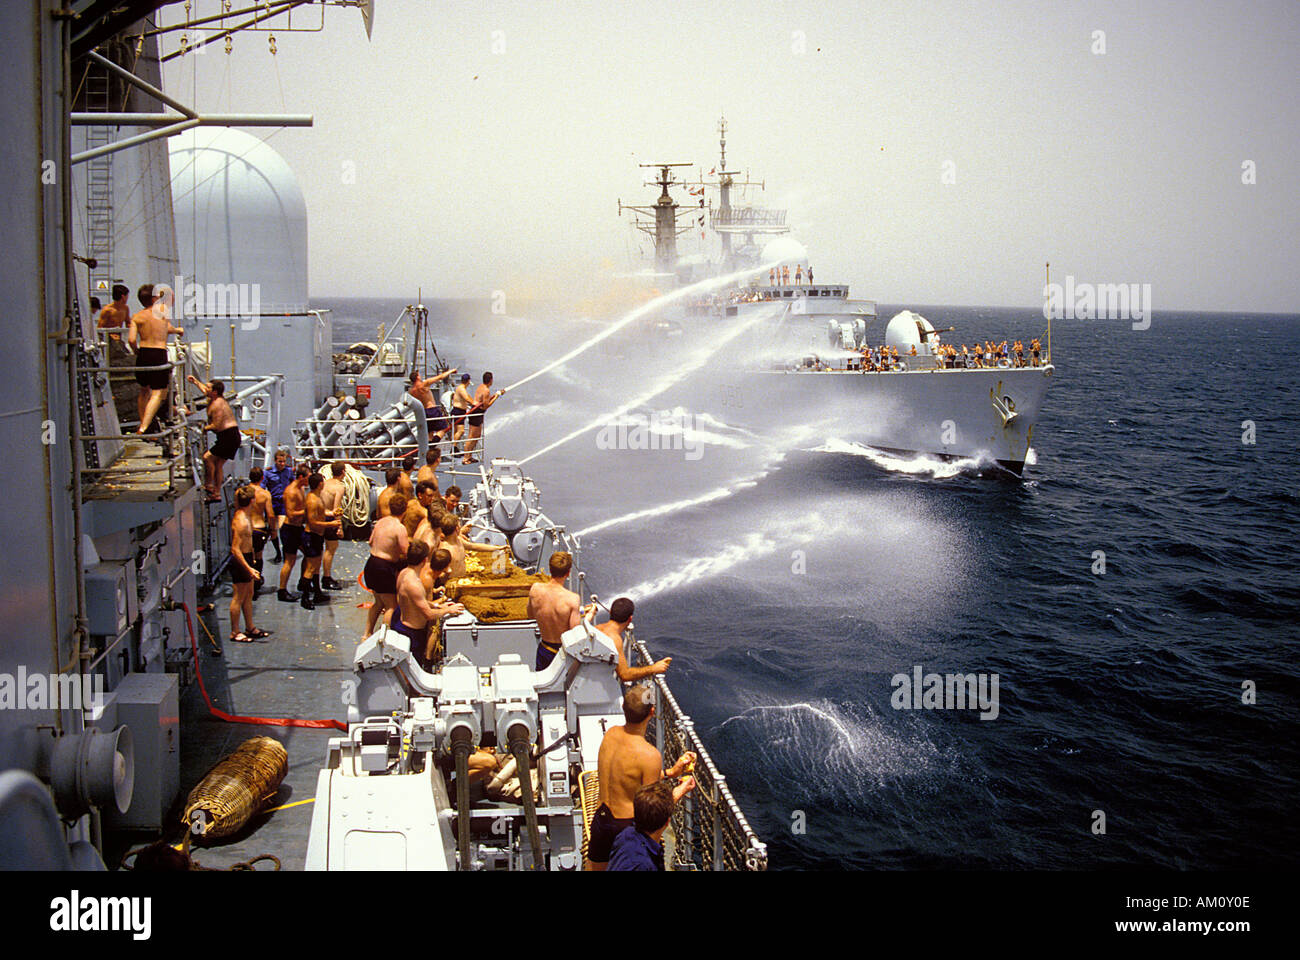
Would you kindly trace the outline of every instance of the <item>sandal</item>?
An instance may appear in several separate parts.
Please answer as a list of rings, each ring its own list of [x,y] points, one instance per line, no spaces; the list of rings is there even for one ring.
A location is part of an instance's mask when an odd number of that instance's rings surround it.
[[[242,632],[233,635],[228,639],[232,642],[249,643],[254,642],[251,638]]]
[[[263,639],[270,636],[273,632],[261,629],[262,628],[255,628],[248,631],[246,635],[250,638],[255,640],[259,639]]]

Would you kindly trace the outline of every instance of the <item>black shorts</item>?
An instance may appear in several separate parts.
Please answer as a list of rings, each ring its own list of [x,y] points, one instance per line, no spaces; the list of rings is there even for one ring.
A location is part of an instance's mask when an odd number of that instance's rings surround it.
[[[159,371],[138,371],[135,376],[136,382],[143,387],[159,390],[166,389],[170,381],[170,369]],[[169,362],[166,348],[142,348],[138,349],[136,367],[150,367],[163,365]]]
[[[236,584],[240,584],[252,582],[252,576],[245,569],[243,565],[233,558],[230,565],[232,583]],[[254,566],[255,556],[251,553],[244,553],[243,556],[250,566]]]
[[[607,805],[602,803],[592,821],[588,838],[587,859],[594,863],[608,863],[613,841],[624,828],[634,825],[634,818],[621,819],[614,818]]]
[[[241,444],[242,440],[238,426],[225,429],[216,433],[216,437],[210,450],[214,457],[229,461],[234,457]]]
[[[379,557],[371,556],[366,563],[363,574],[364,581],[366,588],[377,594],[397,594],[396,578],[402,567],[396,563]]]
[[[301,539],[301,552],[304,558],[313,558],[322,556],[323,544],[323,536],[305,529]]]
[[[268,539],[268,534],[266,530],[255,528],[252,533],[253,541],[253,550],[254,554],[260,554],[262,551]]]
[[[286,523],[280,527],[280,540],[284,556],[297,554],[303,535],[303,527]]]
[[[468,411],[453,407],[451,413],[451,417],[453,425],[462,425],[468,415]]]
[[[481,413],[471,414],[468,417],[468,422],[471,427],[475,427],[482,428],[484,421],[484,414],[480,412]]]
[[[451,425],[445,410],[440,406],[436,406],[431,408],[425,408],[428,433],[433,434],[449,429]]]

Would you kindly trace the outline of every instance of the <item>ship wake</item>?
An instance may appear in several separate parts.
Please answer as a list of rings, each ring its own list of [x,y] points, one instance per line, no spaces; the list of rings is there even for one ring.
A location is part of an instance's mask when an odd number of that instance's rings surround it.
[[[811,452],[862,457],[883,471],[918,476],[927,476],[934,479],[948,479],[964,473],[979,471],[993,465],[993,460],[983,456],[950,460],[922,454],[908,455],[891,454],[856,442],[842,440],[838,438],[828,438],[825,443],[812,449]]]

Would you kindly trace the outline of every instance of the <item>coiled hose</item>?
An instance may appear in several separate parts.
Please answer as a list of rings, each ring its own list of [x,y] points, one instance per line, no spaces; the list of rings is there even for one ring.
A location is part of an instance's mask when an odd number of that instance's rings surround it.
[[[363,472],[348,464],[341,481],[344,489],[337,512],[338,518],[342,520],[345,527],[364,528],[370,523],[370,499],[371,481]]]

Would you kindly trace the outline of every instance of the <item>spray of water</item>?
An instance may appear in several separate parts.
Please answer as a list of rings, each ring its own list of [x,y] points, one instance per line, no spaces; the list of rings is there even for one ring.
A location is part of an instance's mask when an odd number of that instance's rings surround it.
[[[881,718],[868,704],[843,704],[822,701],[756,705],[722,722],[718,734],[734,749],[752,748],[765,779],[789,797],[825,797],[851,807],[870,805],[870,796],[886,786],[931,787],[942,785],[957,768],[957,758],[933,744],[921,726],[891,722],[897,718]]]
[[[716,278],[709,278],[664,294],[634,309],[621,319],[559,358],[506,388],[512,390],[538,377],[575,358],[630,324],[650,314],[669,303],[730,285],[768,270],[777,265],[776,261],[759,266],[749,268]]]
[[[694,557],[677,569],[651,580],[647,580],[619,593],[641,602],[654,596],[716,576],[732,568],[792,547],[806,545],[831,529],[819,514],[813,512],[797,530],[792,532],[785,523],[770,523],[712,554]]]
[[[735,481],[696,497],[676,501],[622,515],[602,521],[575,534],[579,538],[611,527],[678,512],[729,497],[738,490],[753,488],[765,473]]]
[[[658,381],[646,392],[621,405],[616,409],[600,416],[519,461],[521,466],[587,432],[598,428],[625,415],[648,402],[697,371],[749,329],[759,323],[769,320],[785,307],[778,305],[769,310],[756,312],[743,323],[736,325],[723,337],[715,341],[706,349],[701,350],[692,358]]]

